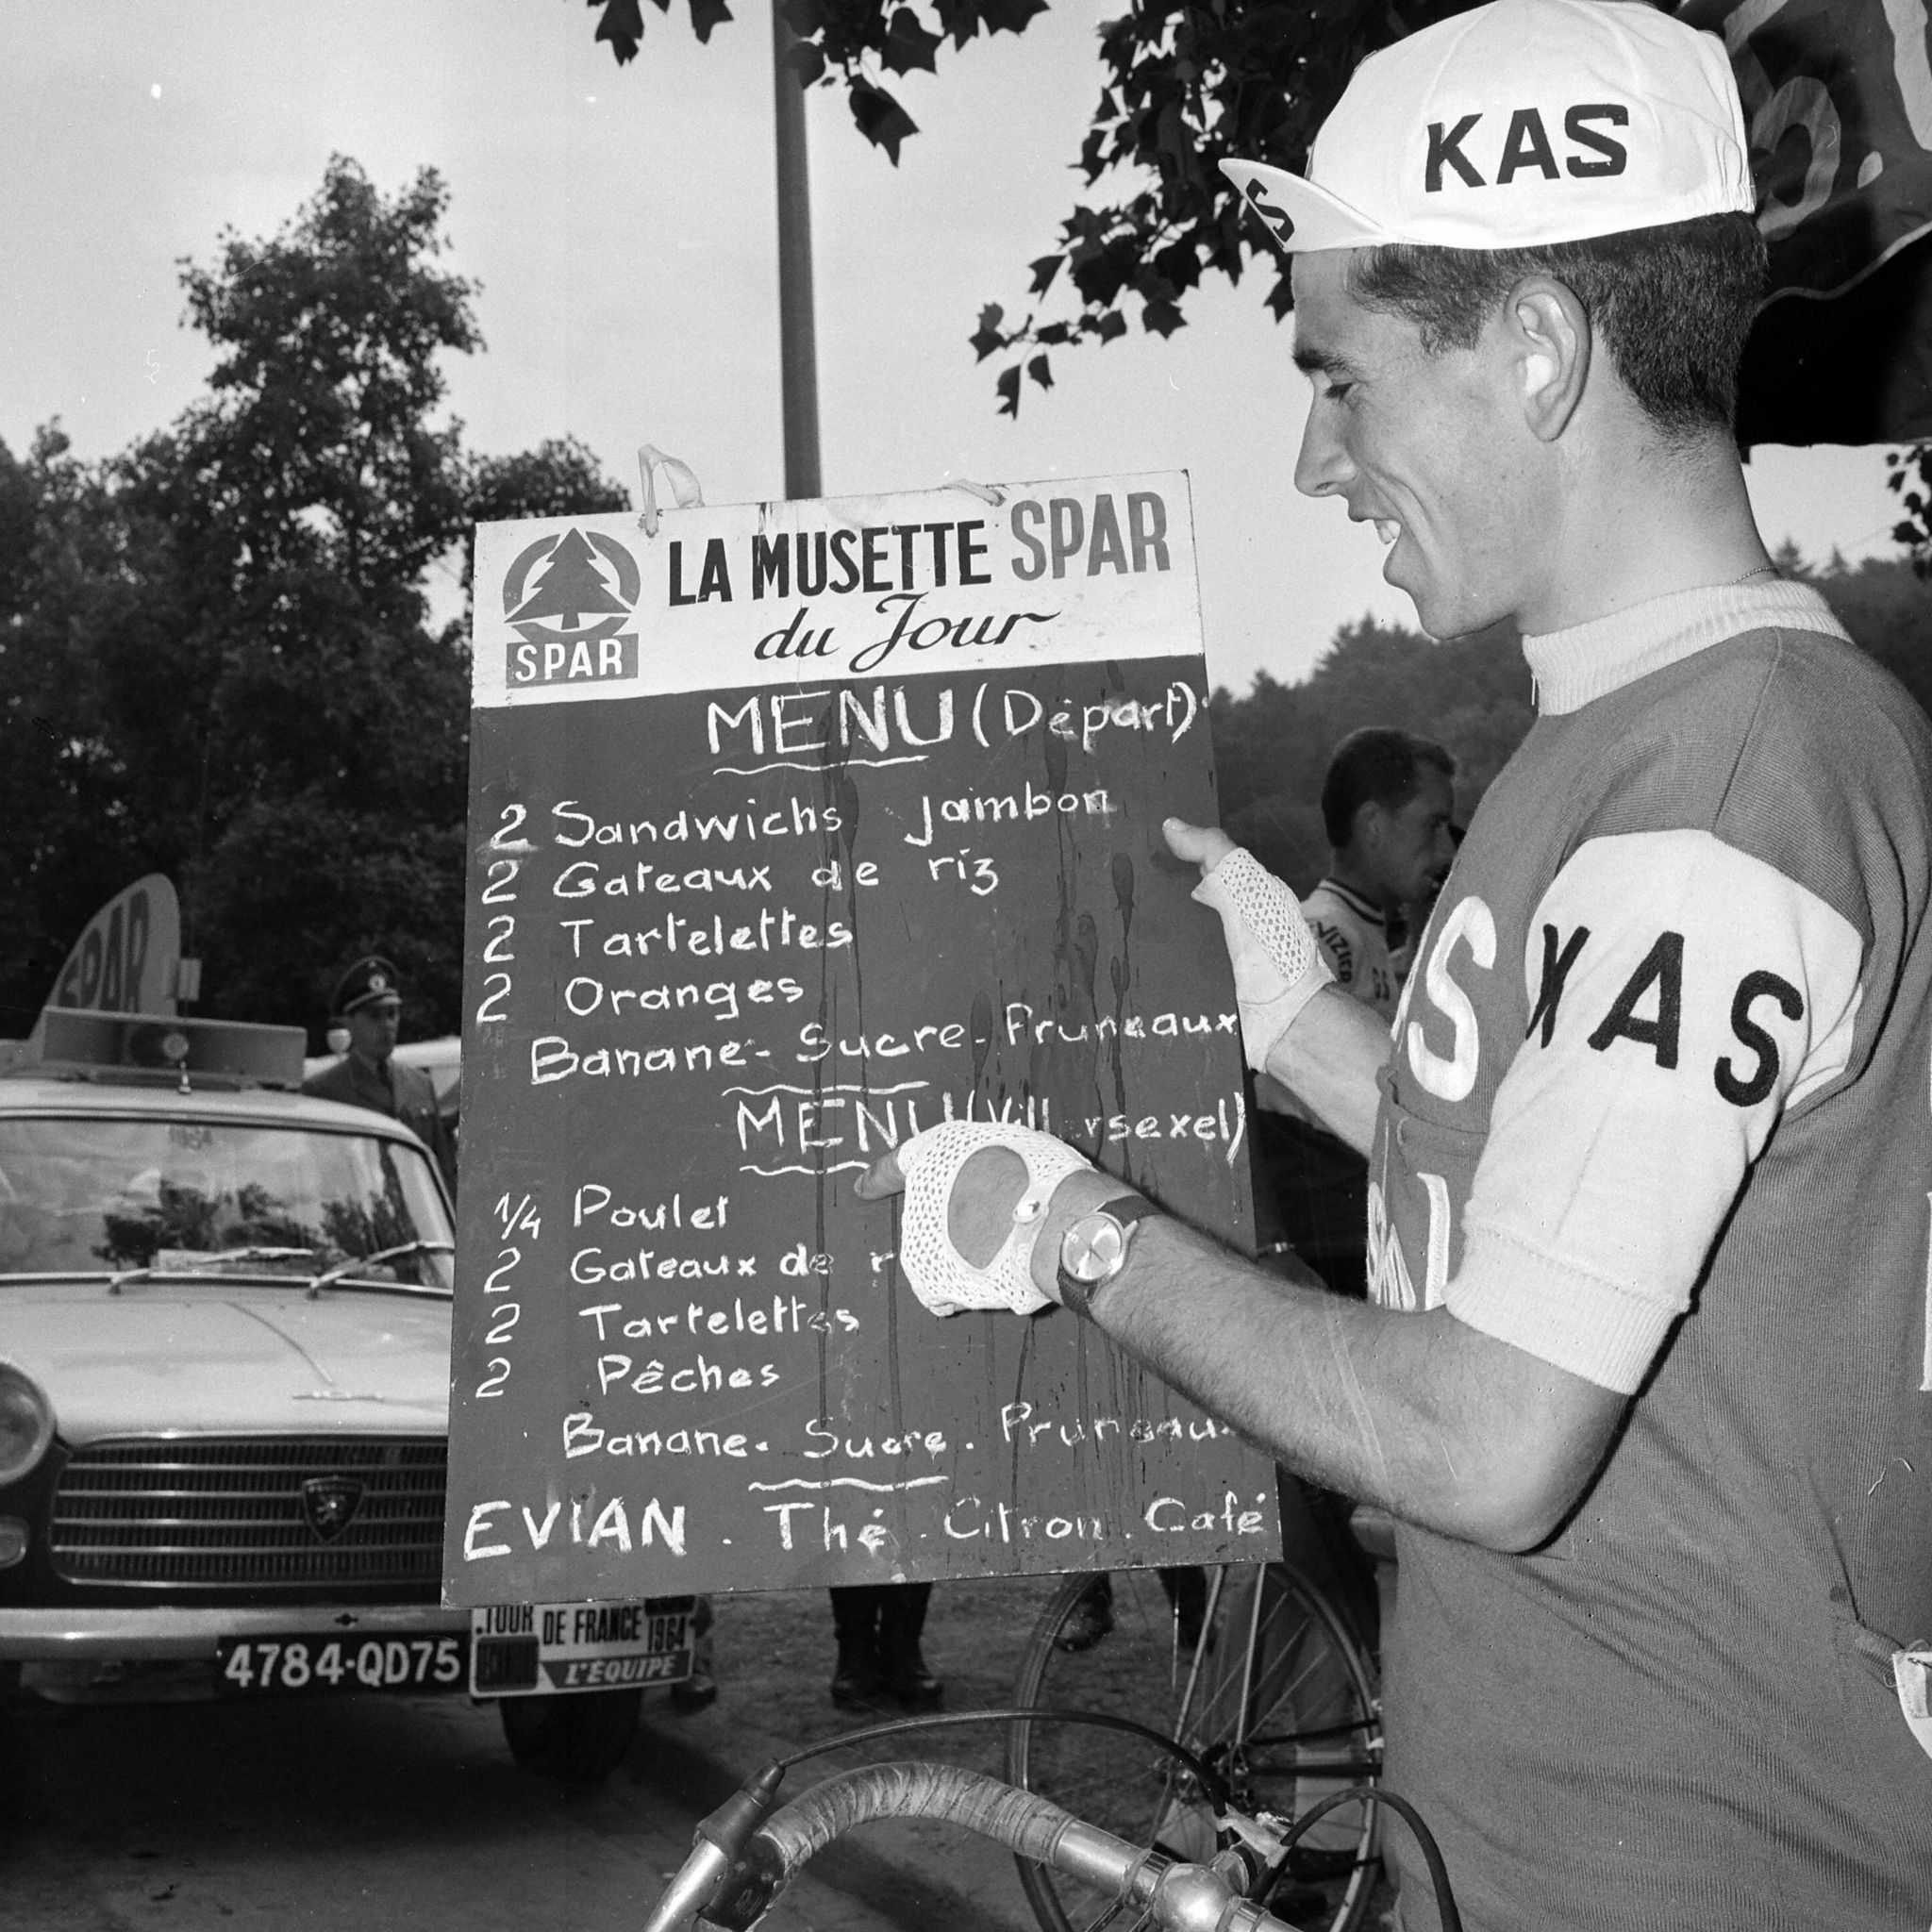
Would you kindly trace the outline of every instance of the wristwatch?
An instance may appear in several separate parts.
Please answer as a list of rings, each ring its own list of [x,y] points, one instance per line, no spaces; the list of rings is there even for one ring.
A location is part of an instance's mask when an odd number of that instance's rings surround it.
[[[1076,1219],[1061,1240],[1056,1285],[1060,1303],[1084,1318],[1091,1318],[1091,1303],[1099,1290],[1116,1277],[1124,1267],[1134,1225],[1143,1218],[1160,1211],[1157,1204],[1141,1195],[1121,1195]]]

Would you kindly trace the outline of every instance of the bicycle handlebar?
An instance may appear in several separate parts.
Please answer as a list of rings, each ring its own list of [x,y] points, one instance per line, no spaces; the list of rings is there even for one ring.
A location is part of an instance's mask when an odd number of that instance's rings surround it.
[[[1212,1867],[1176,1862],[1084,1823],[1050,1801],[962,1767],[916,1762],[867,1766],[829,1777],[752,1828],[736,1857],[724,1841],[737,1834],[715,1828],[714,1821],[750,1822],[746,1790],[701,1826],[692,1855],[672,1881],[646,1924],[646,1932],[671,1932],[690,1916],[724,1932],[748,1932],[811,1857],[848,1828],[877,1818],[930,1817],[961,1825],[1137,1907],[1170,1932],[1291,1932],[1286,1924],[1240,1895],[1230,1878]]]

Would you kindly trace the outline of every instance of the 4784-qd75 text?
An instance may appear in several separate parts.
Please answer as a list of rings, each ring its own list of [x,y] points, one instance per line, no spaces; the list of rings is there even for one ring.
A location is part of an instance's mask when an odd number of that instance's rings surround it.
[[[438,1638],[341,1640],[332,1639],[241,1641],[223,1646],[223,1688],[232,1692],[294,1691],[338,1690],[418,1690],[455,1687],[463,1680],[467,1661],[464,1639],[455,1636]]]

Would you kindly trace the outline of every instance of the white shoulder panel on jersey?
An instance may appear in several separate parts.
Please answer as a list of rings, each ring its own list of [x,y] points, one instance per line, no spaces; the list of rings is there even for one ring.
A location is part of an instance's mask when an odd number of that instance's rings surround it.
[[[1809,890],[1705,831],[1683,830],[1603,837],[1582,845],[1549,886],[1530,922],[1523,963],[1530,1025],[1493,1099],[1489,1133],[1467,1202],[1465,1261],[1446,1298],[1459,1319],[1606,1386],[1632,1391],[1699,1276],[1709,1246],[1780,1112],[1813,1098],[1847,1067],[1860,996],[1861,940],[1848,922]]]

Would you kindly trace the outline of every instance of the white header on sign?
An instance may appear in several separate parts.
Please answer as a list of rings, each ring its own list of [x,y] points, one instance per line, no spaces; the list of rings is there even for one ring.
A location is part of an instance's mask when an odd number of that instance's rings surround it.
[[[964,489],[665,511],[652,539],[632,512],[486,524],[476,528],[474,704],[477,707],[585,701],[735,688],[1015,669],[1030,664],[1200,656],[1202,643],[1188,476],[1174,471],[1143,476],[1072,479],[1003,486],[997,507]]]

